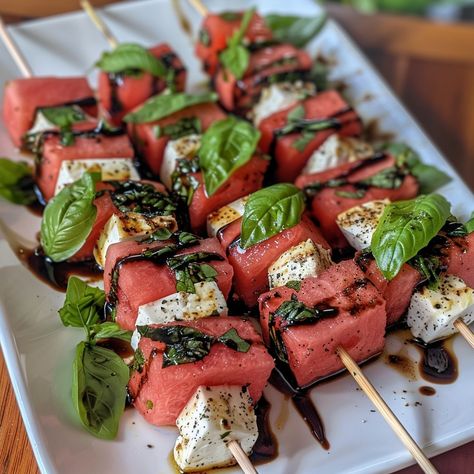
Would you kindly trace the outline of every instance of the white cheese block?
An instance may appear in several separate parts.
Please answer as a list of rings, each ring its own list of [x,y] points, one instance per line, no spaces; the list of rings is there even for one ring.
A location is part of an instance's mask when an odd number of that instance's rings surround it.
[[[175,140],[170,140],[167,144],[164,151],[163,160],[160,171],[160,178],[162,183],[171,191],[172,183],[171,178],[176,166],[177,159],[191,159],[195,157],[200,147],[201,139],[201,135],[197,134],[191,134]]]
[[[250,196],[246,196],[222,207],[208,215],[207,220],[207,232],[210,237],[215,237],[220,229],[243,216],[246,202]]]
[[[373,234],[383,213],[385,208],[390,202],[387,198],[383,200],[378,200],[370,201],[359,206],[356,206],[345,211],[337,216],[336,222],[351,246],[359,251],[365,249],[370,246]]]
[[[178,228],[177,223],[173,216],[163,216],[147,217],[141,214],[133,212],[114,214],[107,222],[104,227],[94,248],[94,256],[96,261],[100,267],[104,268],[107,251],[110,245],[127,240],[135,240],[143,237],[161,228],[165,228],[174,233]]]
[[[195,293],[179,292],[170,295],[153,302],[140,306],[138,310],[138,316],[136,322],[136,326],[167,323],[175,321],[189,321],[211,316],[219,315],[223,316],[227,315],[227,305],[224,296],[217,285],[214,281],[194,283]],[[140,336],[136,329],[133,334],[131,343],[133,348],[137,349]]]
[[[426,287],[420,292],[416,292],[412,297],[408,311],[407,318],[407,323],[410,328],[413,335],[427,343],[448,337],[457,332],[453,324],[458,318],[462,318],[467,325],[474,321],[474,290],[466,286],[463,280],[453,275],[446,275],[440,279],[437,289],[433,290]]]
[[[330,251],[324,248],[318,244],[314,244],[312,240],[308,239],[292,247],[281,255],[269,268],[268,273],[270,289],[283,286],[290,281],[300,281],[306,278],[316,276],[328,268],[332,265]]]
[[[309,174],[324,171],[341,165],[346,163],[369,158],[374,155],[374,150],[370,144],[361,140],[351,137],[345,137],[337,134],[333,134],[328,137],[318,149],[314,151],[308,160],[302,172],[304,174]]]
[[[293,83],[289,82],[276,83],[264,88],[257,103],[254,107],[253,112],[253,119],[254,125],[258,126],[262,120],[272,115],[277,112],[285,109],[293,105],[304,98],[315,94],[316,90],[314,84],[301,81],[297,81]]]
[[[133,159],[129,158],[93,158],[81,160],[65,160],[61,164],[55,189],[55,195],[59,193],[65,186],[81,178],[85,172],[92,172],[101,173],[101,181],[120,180],[139,180],[140,177],[133,163]]]
[[[220,385],[212,387],[200,386],[179,415],[176,421],[179,432],[174,449],[174,456],[179,468],[184,472],[190,472],[201,471],[214,468],[235,465],[236,461],[227,445],[232,439],[238,442],[246,454],[250,454],[258,436],[258,430],[256,417],[251,399],[245,387]]]

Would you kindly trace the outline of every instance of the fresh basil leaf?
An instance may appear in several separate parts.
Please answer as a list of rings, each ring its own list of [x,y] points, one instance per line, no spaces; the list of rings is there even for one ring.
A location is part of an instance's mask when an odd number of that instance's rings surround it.
[[[436,289],[438,285],[439,281],[440,274],[442,273],[442,267],[441,262],[439,258],[435,256],[429,256],[417,255],[409,261],[410,265],[417,269],[430,289]]]
[[[429,194],[451,181],[453,179],[434,166],[422,163],[420,156],[410,147],[403,143],[391,143],[383,145],[382,149],[395,157],[398,166],[406,166],[410,172],[418,181],[420,188],[419,190],[420,194]]]
[[[294,108],[288,113],[287,118],[287,123],[290,124],[301,120],[304,119],[305,115],[305,110],[303,105],[298,105],[298,106]]]
[[[230,116],[229,118],[218,121],[212,124],[203,135],[201,141],[201,147],[199,153],[200,167],[203,173],[206,193],[209,196],[213,195],[228,178],[239,168],[248,162],[251,158],[255,150],[260,137],[260,132],[247,122]]]
[[[120,419],[125,407],[126,389],[129,377],[129,369],[120,357],[111,350],[82,341],[77,347],[73,368],[72,398],[76,410],[84,427],[96,437],[104,439],[114,439],[118,431]]]
[[[158,125],[153,127],[153,131],[156,138],[159,138],[163,136],[167,136],[171,140],[175,140],[188,135],[193,134],[201,134],[202,130],[200,120],[196,117],[185,117],[172,124],[162,126]]]
[[[297,225],[300,221],[305,205],[303,193],[295,185],[284,183],[280,183],[260,190],[250,195],[245,207],[242,223],[241,242],[240,244],[244,249],[263,241],[279,233],[286,229]]]
[[[292,144],[292,147],[299,151],[299,152],[303,152],[308,144],[313,140],[316,134],[316,132],[307,130],[303,130],[300,137],[295,140]]]
[[[157,241],[164,241],[170,239],[173,234],[171,231],[165,228],[160,228],[155,231],[144,238],[139,242],[144,243],[151,243]]]
[[[366,190],[362,189],[358,189],[358,190],[351,192],[353,191],[347,191],[341,190],[335,191],[335,194],[340,197],[351,199],[360,199],[364,197],[366,193]]]
[[[50,122],[61,129],[70,129],[73,124],[86,120],[86,116],[84,112],[80,107],[76,106],[58,106],[56,107],[47,107],[38,109],[38,113],[40,113]]]
[[[250,54],[246,47],[241,43],[244,37],[251,20],[255,12],[255,9],[249,9],[243,15],[239,29],[235,31],[232,37],[228,41],[226,49],[220,53],[220,61],[225,70],[230,71],[236,79],[241,79],[248,67],[250,58]]]
[[[379,268],[387,280],[393,279],[399,272],[403,264],[415,256],[422,248],[426,247],[443,226],[450,215],[450,203],[443,197],[436,194],[423,195],[411,200],[395,202],[388,205],[385,209],[372,238],[371,249]]]
[[[163,63],[148,50],[140,45],[128,43],[120,43],[114,50],[104,52],[99,60],[94,64],[100,69],[108,73],[136,73],[136,71],[144,71],[148,72],[154,76],[165,78],[167,75],[167,69]]]
[[[317,91],[327,90],[329,86],[329,80],[330,68],[326,61],[321,58],[316,58],[313,62],[312,69],[311,67],[310,77],[312,81],[315,85]]]
[[[265,21],[266,23],[272,31],[274,39],[281,42],[290,43],[298,48],[302,48],[321,31],[326,22],[327,16],[324,14],[314,17],[304,17],[292,16],[273,14],[265,15]]]
[[[301,281],[297,280],[289,280],[285,285],[285,286],[298,292],[300,291],[301,287]]]
[[[88,333],[90,328],[99,322],[103,313],[105,301],[105,294],[103,290],[90,286],[79,278],[71,276],[68,281],[66,296],[63,307],[59,311],[60,318],[64,326],[79,327],[84,327]]]
[[[360,181],[356,184],[363,186],[375,187],[383,189],[398,189],[402,185],[405,175],[398,167],[394,166],[392,167],[386,168],[373,175]]]
[[[152,97],[145,102],[139,109],[126,115],[123,120],[130,123],[144,123],[153,122],[159,120],[185,108],[195,105],[205,103],[214,102],[218,99],[216,93],[211,92],[200,94],[174,93],[166,92]]]
[[[61,190],[48,204],[45,209],[41,225],[41,244],[47,256],[56,262],[67,260],[81,248],[91,231],[98,211],[93,203],[95,196],[95,180],[91,174],[85,173],[82,178]]]
[[[307,306],[298,300],[295,294],[292,294],[291,300],[283,302],[276,311],[274,316],[282,318],[281,328],[287,327],[295,325],[308,324],[314,323],[324,318],[333,317],[338,314],[338,309],[330,307],[323,308],[315,307],[312,308]]]
[[[15,204],[27,205],[33,203],[36,199],[33,187],[32,171],[26,163],[22,162],[15,162],[5,158],[0,158],[0,197],[1,197]]]
[[[464,225],[468,234],[474,231],[474,213],[473,211],[470,218]]]
[[[232,328],[225,333],[219,337],[218,336],[218,341],[230,348],[236,351],[246,353],[250,349],[251,345],[250,343],[240,337],[236,329]]]
[[[103,323],[92,326],[91,331],[93,340],[96,341],[102,339],[119,339],[130,343],[132,332],[122,329],[117,323],[113,322],[103,322]]]
[[[240,44],[235,46],[226,48],[220,55],[220,61],[224,68],[232,73],[233,76],[238,80],[242,78],[244,74],[248,67],[250,59],[250,54],[247,48]]]

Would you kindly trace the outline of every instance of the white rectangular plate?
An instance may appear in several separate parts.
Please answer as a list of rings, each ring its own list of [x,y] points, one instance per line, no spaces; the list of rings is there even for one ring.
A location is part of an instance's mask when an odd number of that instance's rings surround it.
[[[168,458],[176,436],[176,429],[151,427],[133,410],[126,411],[117,440],[110,443],[93,438],[81,428],[74,414],[70,396],[71,368],[75,345],[82,336],[81,331],[62,327],[56,313],[64,296],[50,289],[19,263],[5,239],[0,244],[0,340],[24,421],[40,467],[43,473],[126,473],[154,474],[174,472]],[[270,386],[265,393],[272,405],[271,419],[280,447],[280,455],[274,462],[258,467],[260,473],[378,473],[396,470],[413,463],[408,453],[347,374],[316,387],[311,394],[324,420],[331,449],[327,453],[313,439],[292,405]],[[455,337],[454,349],[459,361],[459,379],[451,385],[437,385],[435,397],[423,397],[417,392],[422,380],[409,381],[379,360],[364,367],[364,371],[415,439],[432,455],[474,439],[474,404],[472,400],[472,382],[474,378],[474,353],[460,337]],[[441,190],[453,203],[453,212],[464,219],[471,210],[473,195],[393,95],[363,56],[336,24],[330,20],[322,33],[309,47],[312,53],[320,52],[334,62],[333,78],[345,80],[347,94],[365,121],[377,118],[381,129],[394,133],[397,139],[407,142],[418,151],[426,162],[435,164],[453,176],[453,182]],[[105,41],[81,12],[18,25],[12,28],[14,36],[37,75],[55,75],[85,74],[107,45]],[[183,33],[171,3],[166,0],[149,0],[115,5],[105,10],[104,17],[119,40],[139,42],[149,46],[167,40],[178,52],[189,69],[189,89],[202,85],[203,77],[189,37]],[[33,242],[39,227],[39,220],[24,209],[1,202],[0,217],[9,227],[3,229],[3,238],[14,243],[19,236]],[[319,11],[312,1],[276,2],[262,0],[238,3],[241,9],[255,4],[261,12],[280,12],[310,15]],[[0,79],[3,83],[19,73],[5,50],[0,46]],[[0,134],[0,147],[4,156],[17,157],[2,127]],[[200,18],[187,4],[184,9],[196,30]],[[395,352],[401,344],[396,336],[389,336],[388,348]],[[213,11],[225,9],[227,2],[215,1],[207,3]]]

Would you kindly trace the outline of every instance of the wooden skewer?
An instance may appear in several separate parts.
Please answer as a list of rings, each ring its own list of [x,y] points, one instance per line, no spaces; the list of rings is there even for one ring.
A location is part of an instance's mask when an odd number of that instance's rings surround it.
[[[21,72],[24,77],[29,78],[33,76],[31,68],[15,42],[8,31],[4,23],[2,18],[0,16],[0,35],[11,56]]]
[[[189,0],[189,2],[202,17],[203,17],[207,16],[208,12],[208,11],[207,7],[203,4],[201,0]]]
[[[474,347],[474,334],[466,323],[460,318],[461,319],[457,319],[454,323],[454,326],[458,329],[460,333],[470,345],[473,349]]]
[[[236,440],[232,440],[228,443],[228,447],[242,470],[246,474],[258,474],[247,455],[240,445]]]
[[[356,382],[372,402],[391,427],[395,433],[407,448],[410,452],[425,474],[438,474],[438,472],[411,436],[403,426],[393,412],[379,394],[375,388],[365,376],[362,372],[360,368],[344,348],[338,346],[337,353],[343,363]]]
[[[118,46],[119,42],[118,41],[101,18],[99,16],[89,0],[80,0],[80,4],[83,9],[87,14],[93,23],[97,28],[104,36],[112,49],[114,49]]]

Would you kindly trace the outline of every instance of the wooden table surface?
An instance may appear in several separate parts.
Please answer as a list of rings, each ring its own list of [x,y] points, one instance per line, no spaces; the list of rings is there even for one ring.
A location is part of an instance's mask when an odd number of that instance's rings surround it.
[[[0,474],[35,474],[39,472],[37,465],[20,416],[2,354],[0,352]],[[474,442],[434,458],[433,462],[442,474],[474,474]],[[474,130],[466,130],[465,136],[457,140],[458,146],[451,148],[453,163],[460,169],[469,171],[468,180],[473,183],[472,164],[474,157],[469,155],[470,161],[466,164],[467,158],[460,160],[457,152],[460,147],[459,143],[465,143],[466,147],[473,142]],[[430,116],[425,114],[425,109],[414,103],[411,107],[413,111],[421,120],[422,124],[428,127],[437,125],[435,113],[432,122]],[[410,71],[404,71],[408,83],[413,84],[419,76],[424,83],[426,75],[421,74],[419,68],[410,75]],[[365,50],[377,64],[384,49],[384,44],[380,44],[376,53],[369,46]],[[357,16],[344,10],[343,17],[339,20],[352,22],[345,25],[349,30],[353,22],[355,26],[361,25],[353,20]],[[385,22],[378,20],[375,28],[386,33],[388,24],[393,20],[389,19]],[[419,468],[414,466],[399,472],[399,474],[413,474],[421,472]],[[463,92],[470,93],[474,92],[474,82],[466,81]],[[433,103],[439,103],[439,90],[433,91],[431,97]],[[452,105],[447,101],[445,108],[445,114],[441,110],[441,115],[450,115]],[[11,7],[13,2],[0,1],[0,7],[5,6]],[[440,144],[449,157],[450,148],[442,142]],[[425,93],[429,97],[429,88],[420,82],[420,87],[424,87]],[[381,67],[382,73],[386,73],[387,79],[391,79],[390,74]],[[40,2],[34,2],[35,7],[39,6]],[[7,13],[18,13],[13,10]],[[400,22],[396,28],[400,30]],[[429,66],[427,66],[427,74],[429,74]],[[391,85],[397,88],[397,83]],[[474,108],[470,110],[474,115]],[[21,9],[20,13],[25,13]],[[42,1],[41,5],[45,5]]]

